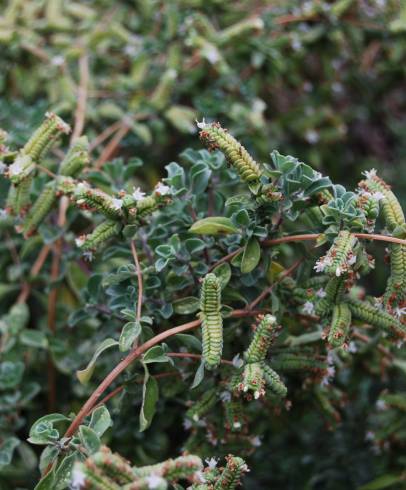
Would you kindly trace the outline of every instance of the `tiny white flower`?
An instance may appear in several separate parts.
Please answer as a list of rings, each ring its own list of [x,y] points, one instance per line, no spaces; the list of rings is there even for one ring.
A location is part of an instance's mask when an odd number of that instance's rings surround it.
[[[161,182],[159,182],[155,188],[155,192],[160,195],[166,195],[171,193],[171,187],[170,187],[166,185]]]
[[[365,436],[365,440],[368,441],[373,441],[375,437],[375,435],[373,431],[368,431]]]
[[[252,446],[256,447],[260,447],[262,444],[262,442],[259,436],[256,436],[252,438],[251,437],[250,441],[252,445]]]
[[[134,190],[132,194],[132,195],[136,201],[143,199],[145,197],[145,193],[141,191],[139,187],[137,188],[134,187]]]
[[[315,309],[314,305],[312,302],[308,301],[306,301],[303,306],[302,308],[304,313],[307,314],[311,315],[314,313]]]
[[[113,208],[116,210],[120,210],[121,209],[123,205],[123,201],[120,199],[113,198],[112,201]]]
[[[201,122],[200,122],[196,120],[196,124],[199,129],[204,129],[206,128],[208,124],[205,122],[205,118],[203,118]]]
[[[356,343],[354,341],[350,341],[348,348],[348,352],[352,353],[356,353],[358,350]]]
[[[83,255],[84,259],[89,262],[90,262],[94,259],[94,255],[92,251],[88,250],[83,253]]]
[[[0,162],[0,174],[4,174],[4,172],[7,167],[3,162]]]
[[[394,313],[397,318],[401,318],[404,315],[406,315],[406,307],[399,308],[401,307],[396,307],[394,311]]]
[[[2,219],[8,217],[8,213],[6,209],[0,209],[0,218]]]
[[[164,484],[164,482],[163,478],[157,475],[152,474],[152,475],[146,477],[145,479],[148,485],[148,488],[152,490],[156,489],[160,487]]]
[[[10,177],[19,175],[23,170],[24,169],[23,164],[23,163],[20,159],[16,159],[14,163],[13,164],[9,166],[8,173]]]
[[[333,92],[337,94],[339,94],[343,92],[343,88],[342,84],[338,82],[334,82],[331,87]]]
[[[220,393],[220,397],[221,401],[226,402],[232,401],[231,400],[231,393],[228,391],[223,391]]]
[[[356,255],[354,254],[347,260],[347,264],[351,266],[351,265],[355,264],[355,263],[357,259]]]
[[[376,176],[377,172],[377,170],[373,168],[371,170],[362,172],[362,176],[363,175],[368,179],[370,179]]]
[[[387,409],[387,405],[385,401],[381,399],[378,399],[376,402],[376,407],[378,411],[383,411]]]
[[[316,296],[320,298],[323,298],[327,296],[327,294],[323,288],[321,288],[316,292]]]
[[[242,359],[240,358],[240,354],[236,354],[233,358],[232,360],[233,366],[237,368],[241,368],[242,367],[244,363]]]
[[[250,470],[247,465],[248,464],[245,464],[241,466],[242,473],[243,472],[250,472]]]
[[[341,268],[338,265],[335,272],[335,274],[338,278],[339,277],[341,276],[342,272]]]
[[[76,237],[75,242],[78,247],[81,247],[85,242],[86,238],[83,236],[77,238]]]
[[[86,482],[85,474],[80,470],[80,468],[75,467],[72,473],[72,479],[71,488],[74,490],[78,490],[84,486]]]
[[[188,419],[184,419],[183,423],[183,427],[186,431],[187,430],[191,429],[192,425],[192,422]]]
[[[316,272],[323,272],[325,269],[326,265],[324,260],[323,259],[319,259],[316,263],[314,267],[313,267]]]
[[[378,191],[372,194],[372,198],[377,201],[379,201],[385,198],[384,194]]]
[[[305,136],[306,141],[311,144],[314,144],[318,142],[320,138],[319,134],[316,130],[310,129],[306,131]]]
[[[194,473],[194,479],[198,482],[203,484],[206,483],[206,479],[202,471],[198,471]],[[189,488],[191,488],[190,486]]]
[[[220,61],[221,57],[219,52],[215,46],[211,44],[207,43],[204,50],[204,55],[208,61],[212,64],[214,64]]]
[[[291,46],[293,50],[297,51],[301,49],[302,47],[302,43],[298,37],[294,37],[291,42]]]
[[[83,183],[84,182],[79,182],[76,187],[75,189],[75,193],[80,194],[85,192],[88,188],[87,184]]]
[[[335,373],[335,367],[333,366],[329,366],[327,369],[327,376],[330,378],[334,377]]]
[[[63,56],[59,55],[55,56],[51,59],[51,61],[52,65],[56,66],[60,66],[64,64],[65,62],[65,58]]]
[[[255,391],[254,394],[254,399],[259,399],[259,398],[261,395],[260,391]]]
[[[205,463],[206,463],[209,469],[213,469],[217,467],[218,461],[216,458],[212,457],[212,458],[208,459],[210,458],[205,459]]]

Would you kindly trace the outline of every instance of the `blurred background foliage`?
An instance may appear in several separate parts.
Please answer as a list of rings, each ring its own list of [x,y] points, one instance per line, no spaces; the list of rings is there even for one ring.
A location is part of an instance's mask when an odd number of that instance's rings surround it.
[[[140,156],[145,163],[141,178],[153,185],[163,174],[163,168],[186,147],[202,148],[196,135],[195,119],[220,120],[259,160],[269,161],[269,152],[276,148],[282,153],[295,155],[340,183],[354,185],[364,170],[376,167],[382,177],[393,184],[404,205],[406,197],[406,174],[404,164],[406,153],[406,4],[400,0],[266,1],[173,0],[169,1],[140,0],[136,1],[0,0],[0,126],[9,132],[11,146],[24,144],[47,110],[55,111],[70,123],[74,121],[78,98],[85,93],[86,130],[96,162],[107,162],[120,155],[126,162]],[[388,427],[384,438],[393,438],[394,447],[404,444],[406,430],[404,417],[378,421],[393,414],[374,412],[367,418],[368,406],[374,406],[384,385],[394,391],[405,391],[404,364],[400,376],[379,378],[379,369],[370,367],[371,347],[358,355],[351,369],[341,371],[341,381],[347,388],[350,407],[335,430],[325,431],[334,424],[309,410],[314,398],[313,391],[296,400],[293,409],[275,420],[264,417],[262,423],[262,448],[253,455],[246,488],[271,488],[352,489],[385,472],[386,482],[372,488],[402,488],[398,478],[391,481],[392,467],[397,476],[406,459],[381,447],[373,447],[365,437],[373,427]],[[182,423],[174,400],[171,413],[161,417],[161,425],[150,430],[147,438],[131,428],[138,417],[130,403],[124,401],[125,420],[118,421],[110,441],[126,455],[136,439],[137,459],[144,464],[173,454],[173,446],[179,447],[185,438],[178,426]],[[16,401],[7,400],[8,407],[18,402],[22,408],[41,390],[34,385]],[[20,446],[22,457],[35,475],[35,456],[28,447]],[[13,421],[21,432],[36,418],[24,414]],[[76,354],[75,367],[92,348],[92,339]],[[72,389],[77,397],[85,395],[84,388],[72,382]],[[43,414],[46,401],[41,392],[37,414]],[[66,308],[75,300],[62,289]],[[373,370],[373,378],[363,377],[360,367]],[[97,327],[88,325],[83,337]],[[34,340],[24,339],[23,350]],[[67,270],[68,278],[80,272]],[[6,476],[19,468],[5,469]],[[72,366],[62,366],[58,368],[73,371]],[[379,267],[375,279],[382,277]]]

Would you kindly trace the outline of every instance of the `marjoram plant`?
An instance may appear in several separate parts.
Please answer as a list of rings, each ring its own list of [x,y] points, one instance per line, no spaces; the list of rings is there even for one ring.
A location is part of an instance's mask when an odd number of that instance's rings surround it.
[[[229,490],[244,482],[248,460],[261,444],[261,418],[278,418],[307,393],[331,429],[340,422],[340,408],[346,401],[345,385],[339,378],[366,344],[375,357],[381,355],[388,367],[406,335],[406,226],[403,211],[389,185],[371,169],[352,192],[295,158],[272,151],[270,161],[258,164],[245,148],[218,123],[199,122],[200,140],[207,149],[183,151],[183,166],[173,161],[166,166],[167,176],[148,193],[134,185],[143,163],[137,157],[129,161],[114,160],[95,170],[86,137],[75,135],[64,153],[55,144],[71,131],[67,123],[51,112],[21,149],[8,148],[6,132],[1,134],[1,166],[8,189],[0,227],[13,248],[14,274],[3,275],[0,292],[7,306],[0,323],[0,469],[12,463],[16,471],[36,456],[30,445],[44,447],[39,460],[41,478],[35,489],[203,489]],[[179,444],[184,453],[155,464],[138,449],[126,452],[138,460],[134,465],[108,448],[122,440],[151,452],[150,442],[175,430],[181,421],[187,435]],[[377,297],[371,296],[373,289],[363,279],[374,267],[374,258],[368,250],[373,240],[387,246],[388,280]],[[371,435],[377,448],[395,436],[406,394],[384,391],[381,396],[394,430]],[[49,408],[31,427],[27,443],[19,439],[25,416],[45,394]],[[392,463],[394,482],[402,480],[402,458]],[[405,445],[405,430],[398,434],[397,444]]]

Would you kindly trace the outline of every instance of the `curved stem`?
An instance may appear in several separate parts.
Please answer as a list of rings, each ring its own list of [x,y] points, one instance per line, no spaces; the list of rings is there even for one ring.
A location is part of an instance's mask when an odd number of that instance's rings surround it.
[[[260,244],[266,247],[283,243],[294,242],[306,241],[310,240],[311,241],[316,240],[323,234],[300,234],[298,235],[292,235],[274,239],[265,240]],[[376,234],[358,233],[354,233],[353,235],[358,238],[363,239],[381,241],[396,243],[402,245],[406,245],[406,240],[390,236]]]
[[[185,353],[178,353],[173,352],[165,354],[167,355],[167,356],[175,358],[188,358],[197,360],[201,360],[203,356],[199,354]],[[221,360],[221,364],[233,365],[233,362],[228,360],[222,359]]]
[[[136,249],[134,240],[131,240],[131,249],[134,261],[136,266],[136,270],[138,283],[138,295],[137,310],[136,317],[138,322],[140,321],[141,317],[143,297],[143,284],[142,273]]]
[[[197,327],[201,324],[201,320],[195,320],[162,332],[138,347],[134,349],[118,364],[114,368],[99,385],[82,407],[70,425],[66,432],[64,437],[71,437],[75,432],[84,419],[91,411],[96,404],[98,400],[105,391],[124,370],[145,352],[150,348],[169,337]],[[236,310],[231,313],[230,317],[236,318],[241,317],[254,316],[258,314],[258,311]]]

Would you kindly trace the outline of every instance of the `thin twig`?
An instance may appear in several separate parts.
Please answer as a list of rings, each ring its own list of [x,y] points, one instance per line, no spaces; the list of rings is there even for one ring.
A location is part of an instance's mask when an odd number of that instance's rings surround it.
[[[288,276],[302,263],[303,259],[304,258],[297,260],[294,264],[285,271],[279,275],[276,281],[267,288],[253,301],[247,306],[246,310],[251,310],[257,306],[273,289],[278,283],[282,281],[282,279]]]
[[[318,239],[322,234],[301,234],[297,235],[292,235],[274,239],[265,240],[260,244],[266,247],[283,243],[293,242],[308,241],[313,241]],[[358,238],[370,240],[382,241],[395,243],[399,244],[406,245],[406,240],[394,237],[383,235],[375,234],[357,233],[352,234]]]
[[[44,264],[51,250],[51,246],[47,244],[48,245],[44,245],[39,253],[37,258],[32,267],[30,273],[30,278],[34,278],[38,275]],[[16,302],[20,304],[26,302],[30,294],[31,290],[31,285],[27,282],[25,282],[22,287],[20,294]]]
[[[92,410],[101,396],[105,391],[123,371],[145,352],[150,348],[170,337],[197,327],[201,325],[201,320],[198,319],[167,330],[162,332],[130,352],[105,378],[94,391],[82,407],[70,425],[65,434],[65,437],[71,437],[76,431],[83,420]],[[238,318],[257,315],[258,311],[234,310],[230,315],[230,317]]]
[[[85,52],[79,59],[79,72],[80,76],[78,89],[77,91],[78,95],[77,106],[75,113],[75,122],[73,131],[71,137],[71,143],[73,142],[82,134],[84,126],[86,113],[86,108],[88,91],[89,77],[89,69],[88,56]]]
[[[229,261],[235,256],[243,250],[243,247],[241,247],[236,250],[223,257],[223,258],[219,260],[211,266],[210,265],[209,271],[211,271],[218,266],[225,262],[227,262]]]
[[[90,143],[89,147],[89,151],[93,151],[96,148],[107,139],[114,133],[122,126],[122,122],[120,121],[116,121],[116,122],[109,126],[104,130]]]
[[[142,272],[139,261],[134,240],[131,240],[131,249],[133,257],[136,267],[137,278],[138,284],[138,294],[137,309],[136,318],[138,322],[140,321],[142,312],[143,292],[143,285]]]
[[[112,156],[121,142],[124,137],[126,136],[130,129],[130,126],[126,122],[122,122],[120,128],[112,139],[102,152],[95,164],[96,169],[100,169],[106,161],[108,161]]]

